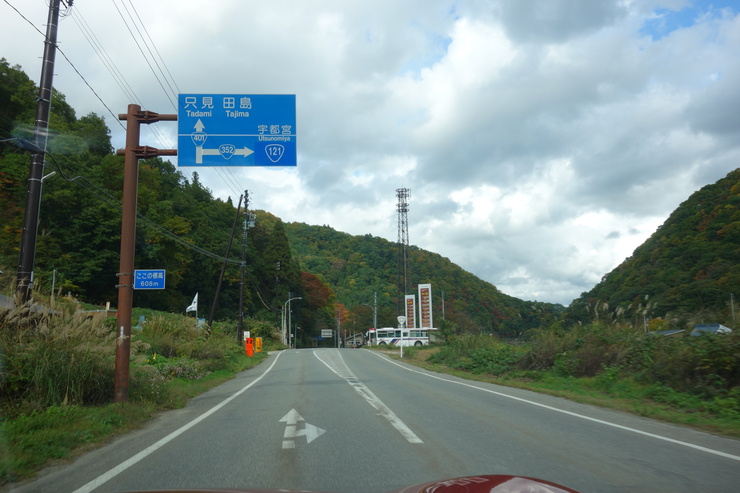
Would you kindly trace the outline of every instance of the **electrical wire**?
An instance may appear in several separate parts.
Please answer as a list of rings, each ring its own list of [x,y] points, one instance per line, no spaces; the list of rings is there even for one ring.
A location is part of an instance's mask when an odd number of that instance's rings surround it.
[[[119,14],[131,36],[145,59],[153,74],[170,101],[176,100],[180,91],[179,87],[167,65],[156,46],[145,25],[142,19],[131,0],[129,0],[130,10],[126,5],[124,0],[120,0],[121,5],[128,15],[130,23],[126,20],[121,10],[116,3],[116,0],[111,0]],[[237,196],[241,194],[240,190],[244,190],[246,188],[241,186],[236,178],[226,166],[227,172],[231,179],[220,169],[223,167],[215,167],[218,175],[221,180],[232,193]],[[145,53],[142,45],[145,47],[158,71],[154,67]],[[169,89],[170,93],[164,88],[165,83]],[[135,30],[141,43],[134,32]]]
[[[233,193],[238,196],[242,194],[239,192],[233,187],[233,183],[228,181],[228,180],[224,173],[220,168],[221,167],[216,167],[215,170],[221,179],[231,191]]]
[[[128,100],[143,107],[144,105],[141,99],[132,88],[121,71],[117,66],[79,9],[74,9],[72,17],[75,23],[93,50]],[[173,147],[171,142],[158,126],[147,126],[148,130],[152,133],[163,149]]]
[[[165,60],[164,60],[156,46],[140,16],[133,3],[132,0],[129,0],[129,3],[137,18],[139,22],[147,36],[152,47],[156,53],[165,69],[169,78],[178,90],[176,91],[172,91],[176,94],[181,93],[180,89],[166,64]],[[165,80],[168,80],[163,71],[161,75],[165,76]],[[157,65],[159,69],[159,64],[157,64]],[[171,91],[172,89],[171,85],[170,87]]]
[[[77,74],[93,93],[100,102],[108,111],[113,117],[116,122],[118,118],[106,104],[85,78],[67,56],[57,43],[56,49],[65,59]],[[38,32],[46,39],[46,35],[42,32],[27,18],[15,7],[7,0],[3,1],[7,4]],[[125,128],[119,120],[119,125],[125,129]]]
[[[74,9],[72,18],[96,54],[129,101],[135,102],[141,106],[141,101],[127,82],[125,78],[115,64],[106,50],[89,25],[79,9]]]
[[[35,152],[41,152],[50,157],[55,168],[66,181],[74,183],[85,188],[98,198],[108,203],[113,204],[122,209],[123,205],[121,202],[105,190],[96,185],[83,175],[78,175],[74,177],[70,177],[64,172],[59,164],[51,153],[44,151],[31,142],[24,139],[16,138],[0,140],[0,142],[11,142],[15,141],[21,148]],[[232,260],[209,251],[190,242],[180,237],[137,211],[137,217],[143,220],[151,227],[187,248],[218,261],[225,262],[235,265],[241,265],[241,261]]]
[[[177,107],[176,104],[160,79],[146,55],[142,47],[125,18],[123,14],[114,0],[112,2],[129,32],[137,47],[143,56],[145,61],[154,75],[162,90],[170,102],[172,106],[176,111]],[[135,24],[133,28],[136,28]]]
[[[140,99],[135,93],[113,61],[78,9],[73,9],[72,16],[86,39],[118,85],[127,96],[142,106]],[[118,6],[112,0],[117,11],[162,89],[172,105],[176,108],[170,93],[165,88],[137,39]],[[57,46],[59,52],[102,104],[124,131],[125,127],[118,117],[103,100],[62,49]],[[228,189],[236,195],[240,195],[240,191],[247,187],[241,187],[237,179],[228,167],[225,167],[229,176],[224,174],[220,167],[215,167],[217,173]],[[159,56],[175,87],[179,88],[156,47],[133,4],[130,4],[134,12],[155,51]],[[147,126],[152,132],[163,147],[174,147],[168,144],[169,139],[156,127]],[[14,11],[46,39],[45,34],[40,30],[12,4],[8,0],[4,0]],[[141,35],[141,31],[136,25],[132,15],[123,4],[137,32]],[[152,57],[154,56],[146,41],[142,36],[143,41]],[[165,75],[165,80],[172,93],[175,92]],[[71,1],[65,12],[65,16],[70,14]],[[163,76],[164,72],[155,61]],[[80,23],[76,18],[79,14]]]

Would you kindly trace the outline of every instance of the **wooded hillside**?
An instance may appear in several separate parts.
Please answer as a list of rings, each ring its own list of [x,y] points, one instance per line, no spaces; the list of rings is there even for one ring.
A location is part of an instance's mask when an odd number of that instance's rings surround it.
[[[397,244],[371,235],[354,236],[337,231],[327,226],[312,226],[302,223],[288,223],[286,229],[294,255],[304,269],[319,276],[331,285],[339,301],[359,316],[358,325],[372,327],[372,305],[376,292],[378,303],[378,326],[395,326],[397,287]],[[440,326],[443,320],[442,305],[444,298],[444,319],[453,323],[457,331],[501,335],[509,337],[517,336],[525,330],[540,326],[558,318],[564,306],[555,304],[523,301],[500,292],[495,286],[478,278],[440,255],[411,246],[409,266],[413,285],[428,283],[432,284],[433,318],[436,326]]]
[[[639,325],[643,324],[643,319],[667,319],[659,322],[680,328],[699,322],[732,324],[732,294],[735,304],[740,290],[740,167],[714,184],[708,185],[693,194],[675,210],[660,228],[627,259],[611,272],[605,275],[600,283],[573,302],[567,313],[567,319],[585,321],[600,317],[627,320]],[[735,311],[740,313],[740,307],[736,304]]]
[[[103,118],[94,114],[78,118],[61,93],[54,93],[46,170],[59,172],[44,182],[34,276],[35,296],[48,296],[51,290],[94,304],[115,303],[119,252],[123,158],[113,154],[109,130]],[[284,302],[292,295],[304,298],[293,307],[306,336],[335,325],[336,312],[341,310],[343,328],[360,331],[372,327],[373,292],[378,292],[379,325],[394,325],[396,314],[396,244],[370,236],[355,237],[324,227],[285,223],[267,212],[258,211],[256,226],[249,230],[247,250],[246,315],[278,323]],[[198,292],[200,316],[208,315],[236,213],[236,204],[215,198],[194,173],[186,177],[169,161],[157,158],[140,161],[135,265],[137,269],[156,268],[167,270],[167,290],[136,292],[134,304],[139,307],[182,312]],[[432,282],[436,322],[442,323],[441,292],[445,292],[445,315],[459,330],[514,335],[549,320],[562,306],[525,302],[506,295],[438,255],[414,248],[411,255],[415,282]],[[7,284],[17,265],[30,154],[17,146],[17,138],[31,139],[37,88],[22,70],[1,59],[0,68],[5,75],[0,81],[0,172],[0,266]],[[229,258],[216,317],[236,319],[239,288],[239,247],[235,245]]]
[[[666,317],[675,325],[696,320],[728,322],[731,317],[730,295],[740,293],[740,170],[735,170],[722,180],[691,195],[646,243],[590,291],[577,298],[565,314],[565,323],[583,323],[600,317],[636,323]],[[373,324],[372,305],[377,292],[378,326],[394,326],[398,310],[396,243],[371,235],[351,236],[328,227],[294,223],[286,224],[269,212],[257,211],[257,224],[248,231],[245,314],[252,318],[278,322],[285,302],[291,296],[304,298],[293,309],[306,338],[334,325],[339,311],[343,329],[363,332]],[[35,295],[46,296],[53,290],[97,305],[116,300],[116,273],[118,268],[123,158],[113,154],[109,130],[103,118],[93,113],[79,118],[60,93],[54,93],[46,170],[59,173],[44,181],[35,269]],[[135,293],[135,306],[182,313],[198,292],[202,317],[210,310],[236,212],[235,203],[215,198],[200,181],[197,172],[185,177],[171,162],[159,158],[140,161],[135,268],[164,268],[167,272],[167,290]],[[451,331],[493,334],[515,337],[533,328],[546,326],[564,315],[562,305],[523,301],[505,294],[440,255],[411,246],[410,259],[412,282],[432,284],[434,323]],[[22,70],[0,59],[0,192],[0,268],[7,287],[17,265],[29,162],[29,152],[17,147],[18,138],[31,139],[37,88]],[[235,319],[238,308],[240,247],[233,246],[215,318]]]

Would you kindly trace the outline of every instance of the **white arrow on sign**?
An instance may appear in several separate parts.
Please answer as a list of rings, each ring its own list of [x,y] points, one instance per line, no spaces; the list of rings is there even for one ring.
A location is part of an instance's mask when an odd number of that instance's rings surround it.
[[[223,144],[216,148],[202,148],[208,136],[204,131],[205,126],[199,118],[194,126],[195,132],[191,134],[191,138],[196,146],[196,158],[195,160],[196,164],[202,164],[203,160],[203,156],[210,155],[219,155],[228,160],[233,156],[242,156],[247,157],[255,152],[245,146],[238,150],[235,145],[229,144]]]
[[[202,146],[196,146],[196,164],[202,164],[204,155],[220,155],[228,160],[234,155],[247,157],[255,152],[247,147],[246,146],[240,149],[235,148],[235,146],[223,145],[218,148],[214,149],[203,148]]]
[[[304,418],[294,409],[292,409],[278,422],[285,422],[286,424],[282,445],[282,449],[290,449],[295,448],[295,442],[293,439],[298,437],[305,436],[308,444],[325,433],[325,430],[305,422]],[[299,422],[304,422],[304,428],[300,430],[297,429]]]

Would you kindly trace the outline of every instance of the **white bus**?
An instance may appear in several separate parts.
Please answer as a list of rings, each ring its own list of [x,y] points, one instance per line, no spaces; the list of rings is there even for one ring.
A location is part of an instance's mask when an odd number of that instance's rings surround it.
[[[438,329],[422,329],[412,328],[408,329],[392,328],[385,328],[373,329],[368,330],[367,339],[370,344],[384,346],[384,345],[407,346],[420,346],[429,345],[430,341],[430,334],[433,341],[435,336],[430,332]]]

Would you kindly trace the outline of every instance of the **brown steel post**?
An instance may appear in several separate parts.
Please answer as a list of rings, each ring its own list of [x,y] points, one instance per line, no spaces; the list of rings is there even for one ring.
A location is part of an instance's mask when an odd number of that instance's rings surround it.
[[[118,278],[118,298],[117,335],[115,367],[114,402],[118,403],[128,401],[131,326],[133,293],[133,280],[135,245],[137,200],[138,176],[138,162],[137,149],[139,145],[140,131],[139,115],[141,110],[140,105],[130,104],[126,115],[127,127],[124,169],[123,202],[121,236],[120,259]]]
[[[177,150],[163,150],[139,145],[141,123],[149,124],[161,121],[177,121],[177,114],[161,115],[148,111],[142,112],[139,105],[129,104],[127,114],[119,114],[119,119],[127,121],[126,146],[123,151],[118,150],[116,154],[125,156],[124,165],[124,174],[120,258],[117,289],[118,288],[117,336],[115,364],[114,391],[114,403],[128,401],[130,353],[131,320],[133,296],[136,221],[137,211],[138,165],[139,158],[151,158],[164,155],[177,156]]]

